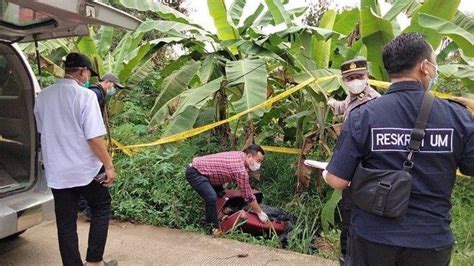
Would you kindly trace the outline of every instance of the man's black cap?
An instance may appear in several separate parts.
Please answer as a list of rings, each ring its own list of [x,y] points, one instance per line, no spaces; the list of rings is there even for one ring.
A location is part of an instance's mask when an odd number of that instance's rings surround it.
[[[352,74],[364,74],[368,73],[367,63],[367,59],[361,56],[358,56],[351,60],[346,61],[342,63],[341,68],[341,73],[343,77],[346,77]]]
[[[97,72],[94,69],[88,57],[82,54],[72,52],[74,53],[69,53],[66,57],[66,59],[64,65],[65,69],[69,69],[86,68],[90,70],[91,72],[91,76],[98,76]]]

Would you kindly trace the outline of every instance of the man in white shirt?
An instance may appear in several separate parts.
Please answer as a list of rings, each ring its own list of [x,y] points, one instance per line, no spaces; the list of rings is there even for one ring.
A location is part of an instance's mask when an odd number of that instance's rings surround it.
[[[78,200],[81,195],[86,198],[90,205],[92,214],[89,235],[86,265],[104,265],[103,256],[111,213],[111,199],[108,188],[114,180],[116,175],[111,157],[108,153],[102,137],[106,132],[97,100],[93,92],[83,87],[89,80],[92,75],[97,75],[87,57],[78,53],[71,53],[66,56],[65,67],[65,78],[42,90],[36,99],[34,110],[38,131],[41,135],[42,152],[44,160],[46,179],[53,192],[59,244],[63,265],[82,265],[82,260],[79,252],[77,232],[77,210]],[[105,174],[107,178],[102,181],[96,181]]]

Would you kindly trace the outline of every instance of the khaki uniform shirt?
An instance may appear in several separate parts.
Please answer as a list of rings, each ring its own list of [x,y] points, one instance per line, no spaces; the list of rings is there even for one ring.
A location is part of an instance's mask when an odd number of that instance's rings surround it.
[[[369,86],[367,85],[363,92],[359,93],[361,94],[355,95],[349,94],[344,101],[338,101],[334,104],[334,108],[333,113],[336,115],[344,114],[344,121],[347,118],[351,110],[360,105],[366,102],[379,97],[381,96],[379,93]]]

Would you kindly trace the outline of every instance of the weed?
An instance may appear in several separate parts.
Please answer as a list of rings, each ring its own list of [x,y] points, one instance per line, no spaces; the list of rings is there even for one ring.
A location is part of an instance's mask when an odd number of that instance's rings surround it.
[[[118,177],[111,191],[113,198],[112,204],[115,218],[134,221],[141,223],[179,228],[190,231],[204,233],[208,231],[203,225],[204,213],[204,205],[202,201],[185,180],[184,174],[186,165],[196,156],[230,150],[220,144],[219,138],[208,132],[181,142],[142,150],[130,158],[118,152],[115,161]],[[313,183],[305,193],[295,196],[296,179],[293,164],[297,158],[293,155],[267,153],[263,164],[261,181],[252,181],[252,186],[264,193],[264,204],[280,208],[294,217],[293,229],[289,238],[287,249],[307,254],[317,254],[330,259],[337,259],[339,255],[339,246],[340,222],[339,215],[335,215],[334,223],[324,235],[322,231],[321,218],[323,206],[331,198],[332,192],[326,185],[317,186]],[[470,265],[474,260],[473,235],[474,222],[474,180],[465,178],[458,178],[452,197],[453,206],[452,211],[453,222],[451,226],[457,239],[453,255],[453,265]],[[113,134],[120,142],[128,144],[145,142],[157,139],[161,132],[147,132],[146,114],[145,109],[152,107],[154,97],[144,97],[146,93],[152,95],[158,92],[146,88],[126,96],[129,103],[124,106],[124,113],[113,118]],[[292,147],[288,132],[275,124],[256,128],[273,134],[263,134],[259,143]],[[268,238],[252,236],[235,229],[223,237],[245,242],[275,247],[279,247],[279,242],[276,236]],[[323,159],[320,150],[316,149],[307,157]],[[272,120],[274,116],[268,114],[268,121]]]
[[[473,232],[474,224],[474,181],[472,178],[458,177],[454,189],[452,197],[452,202],[453,206],[451,212],[453,221],[451,227],[456,238],[456,243],[454,248],[452,260],[454,265],[474,265],[474,230]]]

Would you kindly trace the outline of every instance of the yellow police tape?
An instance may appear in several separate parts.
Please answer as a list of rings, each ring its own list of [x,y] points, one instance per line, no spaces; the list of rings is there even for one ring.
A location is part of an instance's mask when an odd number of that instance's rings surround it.
[[[381,81],[369,79],[368,82],[368,84],[374,86],[385,89],[389,89],[387,88],[392,84],[389,82]]]
[[[285,98],[306,86],[312,83],[320,83],[338,77],[337,75],[328,76],[319,78],[310,78],[280,94],[265,101],[260,104],[228,118],[224,120],[219,121],[200,127],[189,130],[176,134],[159,139],[153,142],[141,144],[129,145],[123,145],[113,139],[112,140],[117,149],[119,149],[129,156],[133,154],[133,149],[154,146],[183,140],[207,131],[213,128],[235,120],[258,109],[267,107],[272,105],[272,104]],[[275,152],[293,154],[300,154],[300,149],[289,148],[281,147],[265,146],[264,150]],[[389,82],[380,81],[369,79],[368,82],[370,85],[385,89],[386,89],[392,84]],[[440,98],[446,99],[453,98],[450,95],[438,92],[431,92],[436,96]]]
[[[240,118],[241,117],[258,109],[270,106],[274,103],[283,99],[306,86],[312,83],[320,83],[333,78],[338,78],[334,75],[330,76],[318,78],[310,78],[303,82],[274,97],[271,98],[255,106],[240,113],[234,115],[224,120],[219,121],[200,127],[169,136],[159,139],[153,142],[141,144],[123,146],[121,147],[117,147],[117,149],[134,149],[138,148],[154,146],[173,142],[186,139],[204,132],[221,125],[232,121]]]
[[[111,137],[111,142],[118,148],[116,149],[121,149],[126,155],[130,156],[134,153],[130,150],[125,148],[122,148],[125,146],[116,140],[112,138]]]
[[[282,147],[268,146],[263,145],[261,146],[264,151],[267,152],[267,151],[272,152],[282,153],[300,155],[301,153],[301,149],[295,148]]]
[[[381,88],[386,89],[392,84],[389,82],[379,81],[375,80],[368,80],[368,84]],[[443,99],[454,99],[454,96],[444,93],[435,91],[431,91],[432,94],[437,97]],[[468,109],[474,116],[474,110],[472,110],[468,108]]]
[[[373,86],[385,89],[389,89],[387,88],[392,84],[389,82],[373,80],[370,80],[369,78],[368,83],[368,84]],[[437,97],[443,99],[453,99],[454,97],[454,96],[444,93],[435,91],[431,91],[432,94]]]

